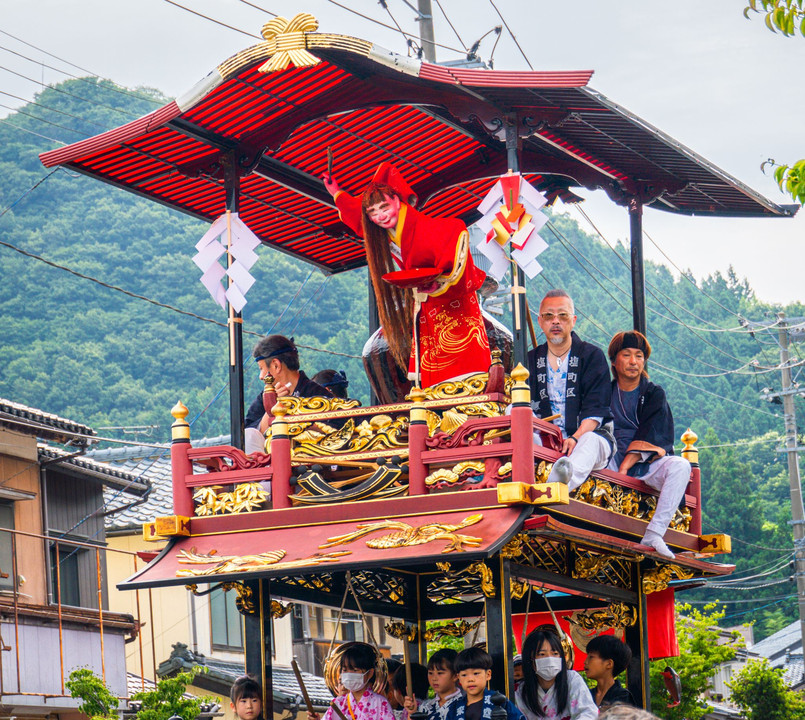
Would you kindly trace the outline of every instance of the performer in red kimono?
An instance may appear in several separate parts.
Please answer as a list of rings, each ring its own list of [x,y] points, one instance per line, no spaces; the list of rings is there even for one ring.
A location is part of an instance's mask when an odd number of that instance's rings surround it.
[[[412,292],[383,281],[382,276],[396,270],[434,269],[433,277],[423,280],[416,290],[421,307],[418,314],[419,366],[422,387],[429,387],[441,382],[488,370],[491,360],[489,345],[476,294],[486,275],[474,265],[470,252],[468,232],[463,222],[455,218],[437,219],[415,210],[417,198],[400,173],[390,163],[382,163],[359,200],[343,191],[330,175],[323,176],[324,184],[334,199],[342,221],[364,239],[368,263],[385,337],[393,355],[401,367],[408,363],[410,379],[416,379],[416,349],[411,342],[415,300]]]

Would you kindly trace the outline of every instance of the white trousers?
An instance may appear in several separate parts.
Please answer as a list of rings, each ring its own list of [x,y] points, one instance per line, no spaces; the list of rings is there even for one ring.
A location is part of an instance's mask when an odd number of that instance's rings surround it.
[[[653,532],[662,537],[666,531],[675,513],[684,494],[690,479],[691,467],[690,463],[680,456],[666,455],[650,464],[648,472],[639,479],[646,484],[659,491],[659,495],[655,512],[645,532]],[[617,471],[614,457],[608,469]]]
[[[571,462],[573,469],[572,475],[568,486],[569,490],[573,491],[582,485],[593,471],[606,467],[612,448],[608,441],[594,432],[586,432],[579,439],[568,458]]]

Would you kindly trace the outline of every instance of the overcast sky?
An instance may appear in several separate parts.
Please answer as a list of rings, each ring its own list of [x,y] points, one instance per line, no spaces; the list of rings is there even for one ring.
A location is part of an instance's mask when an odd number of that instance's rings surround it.
[[[800,71],[805,65],[805,37],[789,39],[768,32],[760,15],[746,21],[742,14],[744,0],[678,0],[674,3],[639,0],[554,2],[535,0],[494,0],[535,69],[594,69],[590,86],[656,126],[777,203],[791,202],[759,168],[763,160],[793,161],[805,156],[805,94]],[[171,96],[180,95],[227,57],[256,41],[162,0],[1,0],[0,30],[127,87],[152,86]],[[650,236],[680,267],[692,269],[697,278],[733,265],[738,275],[747,278],[761,299],[772,302],[805,301],[802,276],[805,265],[805,209],[794,219],[745,220],[690,218],[647,209],[643,226]],[[402,35],[336,6],[331,0],[291,0],[176,0],[185,6],[256,36],[270,16],[249,4],[289,17],[304,10],[318,17],[321,31],[364,37],[404,55],[408,51]],[[78,71],[0,33],[0,90],[31,100],[40,87],[11,73],[9,69],[50,84],[66,77],[11,54],[8,49],[73,72]],[[501,22],[490,0],[440,0],[465,46]],[[611,242],[628,236],[628,215],[602,195],[585,193],[585,208]],[[505,28],[493,55],[496,69],[527,69],[528,64]],[[401,0],[387,0],[388,7],[405,32],[419,35],[414,12]],[[458,49],[462,45],[433,0],[437,42]],[[375,0],[345,0],[341,3],[384,23],[394,23]],[[492,34],[481,43],[480,54],[488,59],[494,38]],[[438,47],[437,60],[458,59],[458,53]],[[665,262],[649,242],[645,257]],[[21,101],[2,95],[3,105],[19,106]],[[0,117],[10,111],[0,107]]]

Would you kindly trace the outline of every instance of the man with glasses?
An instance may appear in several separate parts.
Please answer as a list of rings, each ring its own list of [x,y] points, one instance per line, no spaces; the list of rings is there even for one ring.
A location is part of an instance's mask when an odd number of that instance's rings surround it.
[[[564,290],[555,289],[548,292],[541,302],[538,321],[547,341],[528,353],[528,362],[532,392],[532,405],[539,418],[554,417],[553,423],[563,430],[564,438],[562,449],[563,455],[554,464],[547,482],[565,482],[571,491],[582,485],[592,471],[606,467],[614,448],[610,408],[611,386],[608,363],[602,350],[593,344],[582,341],[573,331],[577,319],[572,300]]]

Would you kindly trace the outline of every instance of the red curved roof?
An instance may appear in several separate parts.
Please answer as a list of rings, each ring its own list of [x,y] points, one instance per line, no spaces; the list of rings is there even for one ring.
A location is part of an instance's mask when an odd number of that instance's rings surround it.
[[[236,157],[241,177],[241,217],[263,242],[336,273],[365,263],[362,244],[341,222],[319,178],[326,171],[326,147],[333,148],[335,174],[343,188],[359,193],[380,161],[392,161],[400,168],[428,211],[439,216],[459,215],[471,221],[475,208],[495,177],[506,171],[505,122],[512,117],[522,141],[521,169],[549,195],[571,197],[568,187],[602,188],[618,203],[635,196],[658,208],[680,213],[734,216],[775,216],[793,214],[788,208],[777,206],[587,86],[592,72],[511,72],[443,67],[401,57],[365,42],[340,36],[308,34],[308,50],[322,61],[313,66],[263,73],[258,69],[270,55],[264,42],[230,58],[182,98],[119,128],[41,155],[45,167],[64,165],[211,222],[224,211],[223,167],[227,157]]]

